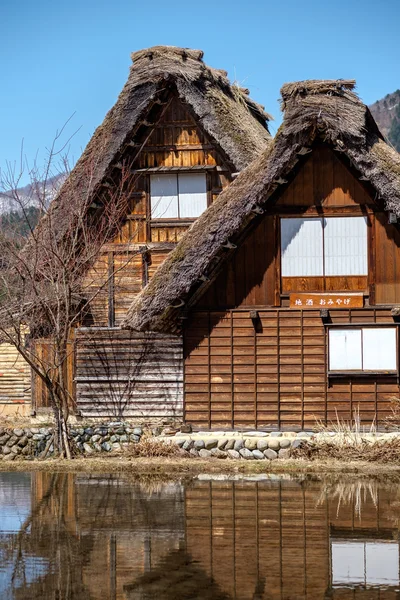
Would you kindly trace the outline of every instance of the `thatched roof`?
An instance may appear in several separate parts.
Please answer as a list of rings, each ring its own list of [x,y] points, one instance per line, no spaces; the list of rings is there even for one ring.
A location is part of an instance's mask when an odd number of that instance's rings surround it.
[[[240,171],[264,151],[271,139],[267,124],[270,117],[261,106],[249,98],[248,91],[230,83],[226,72],[208,67],[202,60],[203,51],[165,46],[158,46],[133,53],[129,77],[116,102],[94,134],[53,204],[58,208],[67,206],[72,198],[89,199],[110,171],[111,165],[121,157],[126,146],[134,140],[135,133],[158,98],[167,89],[175,89],[181,99],[192,108],[205,132],[219,145],[234,171]]]
[[[211,278],[215,276],[230,253],[224,246],[227,241],[235,242],[256,215],[253,211],[255,205],[265,206],[280,185],[285,185],[284,179],[316,140],[321,139],[332,146],[335,151],[344,153],[358,172],[368,180],[386,208],[400,215],[400,155],[384,141],[370,112],[354,92],[355,81],[306,81],[284,85],[281,91],[284,120],[273,142],[259,159],[255,161],[223,192],[209,209],[198,219],[158,270],[152,280],[135,300],[130,308],[124,326],[142,330],[146,329],[179,331],[179,319],[189,300],[204,285],[200,279],[206,275]]]
[[[49,229],[59,239],[68,238],[91,206],[96,206],[96,197],[100,198],[99,206],[111,201],[114,177],[127,152],[131,154],[137,140],[135,136],[143,135],[143,128],[151,130],[151,125],[146,119],[152,108],[165,104],[165,94],[170,90],[187,103],[206,133],[219,147],[226,163],[236,172],[240,171],[261,154],[272,141],[267,124],[270,117],[261,106],[249,98],[248,91],[230,83],[226,72],[208,67],[202,60],[203,51],[166,46],[158,46],[133,53],[129,77],[116,103],[96,130],[76,165],[51,204],[48,212],[39,223],[38,230],[44,236]],[[90,222],[97,222],[89,215]]]

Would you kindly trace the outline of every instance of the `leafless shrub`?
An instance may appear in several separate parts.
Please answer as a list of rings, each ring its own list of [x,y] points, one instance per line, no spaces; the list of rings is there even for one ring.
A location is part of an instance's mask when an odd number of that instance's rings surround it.
[[[57,149],[62,131],[57,133],[49,152],[48,161],[43,171],[34,166],[28,170],[32,181],[30,187],[35,193],[35,201],[41,217],[38,226],[33,229],[29,220],[27,199],[19,194],[21,178],[27,167],[22,159],[19,172],[11,165],[1,176],[1,187],[6,190],[26,221],[29,235],[27,240],[9,226],[1,231],[0,240],[0,341],[13,345],[47,389],[49,401],[57,426],[55,445],[61,455],[71,458],[66,425],[70,411],[75,404],[67,383],[67,365],[73,349],[71,342],[73,330],[90,310],[91,304],[115,274],[115,270],[101,283],[93,268],[103,245],[114,238],[128,210],[129,196],[134,176],[129,161],[121,165],[116,179],[106,187],[92,185],[97,166],[95,154],[86,164],[85,188],[76,190],[67,179],[57,199],[49,205],[48,185],[54,174],[54,164],[60,160],[63,171],[68,171],[67,158],[60,158],[63,147]],[[42,346],[37,340],[47,341],[52,351],[42,353]],[[123,269],[132,259],[131,252],[117,270]],[[68,203],[62,196],[67,189]],[[93,273],[91,280],[87,275],[91,268]]]

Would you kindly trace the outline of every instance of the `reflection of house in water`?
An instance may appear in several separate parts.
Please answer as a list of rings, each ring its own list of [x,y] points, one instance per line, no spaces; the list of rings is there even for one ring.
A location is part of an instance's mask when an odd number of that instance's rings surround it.
[[[338,598],[345,600],[356,598],[381,599],[389,600],[399,597],[399,560],[398,530],[392,517],[396,507],[396,488],[376,488],[376,494],[359,498],[358,494],[348,494],[347,503],[331,491],[321,491],[321,483],[301,484],[289,481],[273,481],[256,483],[220,482],[198,483],[186,492],[186,524],[187,552],[202,565],[206,572],[231,598],[242,599],[288,600]],[[365,561],[361,570],[361,560]]]
[[[184,498],[183,487],[179,484],[140,484],[130,483],[123,479],[110,476],[104,477],[78,478],[76,488],[76,518],[82,535],[94,536],[95,540],[90,562],[84,570],[84,579],[91,590],[93,600],[108,598],[126,598],[123,588],[145,572],[151,571],[168,553],[179,549],[184,540]],[[93,587],[90,582],[96,582]]]
[[[246,481],[197,481],[185,486],[181,484],[140,483],[115,476],[94,477],[68,474],[34,474],[32,495],[27,535],[10,537],[10,548],[20,547],[24,558],[35,559],[41,566],[14,595],[0,597],[42,599],[58,597],[64,600],[159,600],[302,600],[349,599],[390,600],[399,599],[399,544],[400,492],[397,486],[368,484],[327,486],[318,482],[297,482],[288,480]]]

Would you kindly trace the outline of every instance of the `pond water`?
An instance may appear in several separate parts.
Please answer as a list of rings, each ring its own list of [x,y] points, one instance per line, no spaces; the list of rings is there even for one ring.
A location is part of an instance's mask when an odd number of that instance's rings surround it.
[[[249,480],[217,480],[206,477],[182,482],[163,482],[158,479],[135,479],[126,475],[103,475],[28,473],[0,473],[0,596],[1,600],[18,599],[100,600],[197,599],[223,600],[376,599],[400,599],[399,553],[400,503],[400,485],[393,482],[379,484],[373,480],[330,482],[284,478]]]

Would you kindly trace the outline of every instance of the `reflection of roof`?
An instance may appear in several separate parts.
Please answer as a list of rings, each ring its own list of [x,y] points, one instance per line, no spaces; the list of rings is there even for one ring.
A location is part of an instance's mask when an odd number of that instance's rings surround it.
[[[157,567],[139,577],[133,584],[124,586],[127,600],[212,600],[228,600],[232,597],[222,592],[218,585],[207,574],[184,550],[180,549],[169,553]]]

